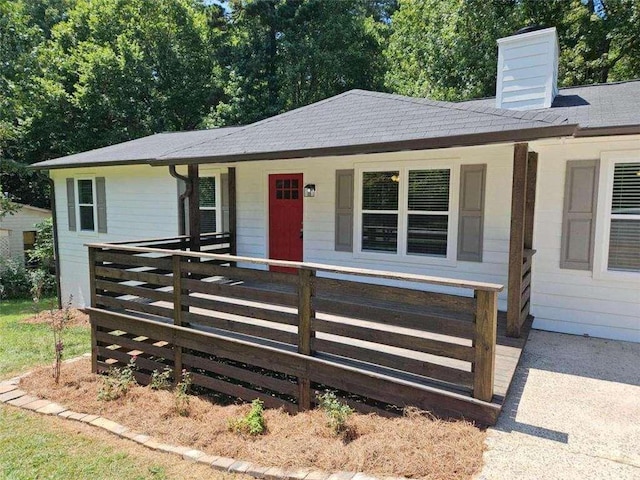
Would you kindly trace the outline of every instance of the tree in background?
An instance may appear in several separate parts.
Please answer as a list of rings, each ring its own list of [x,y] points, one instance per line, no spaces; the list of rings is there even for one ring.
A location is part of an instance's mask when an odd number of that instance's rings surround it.
[[[349,0],[235,0],[230,3],[228,78],[225,86],[226,100],[220,104],[210,122],[227,125],[248,123],[320,100],[353,88],[381,89],[384,65],[381,53],[388,26],[388,16],[396,1]]]
[[[50,188],[47,176],[42,172],[31,170],[25,164],[11,160],[4,159],[0,158],[0,189],[11,193],[12,200],[18,203],[31,205],[42,208],[50,208]]]
[[[161,131],[194,129],[221,97],[217,51],[222,31],[213,25],[212,19],[222,15],[220,7],[206,7],[196,0],[64,0],[12,1],[0,0],[15,18],[2,34],[10,36],[13,27],[26,32],[16,63],[34,62],[33,68],[9,73],[20,80],[13,83],[13,92],[20,106],[13,109],[14,116],[2,119],[2,125],[12,124],[13,130],[0,138],[0,147],[5,158],[27,163],[107,145]],[[4,65],[15,50],[2,51]]]
[[[390,65],[385,78],[387,87],[397,93],[449,100],[460,100],[495,95],[495,87],[497,51],[496,39],[512,34],[521,27],[534,24],[557,27],[561,53],[559,69],[559,85],[566,86],[599,83],[640,77],[640,3],[634,0],[455,0],[444,2],[436,0],[400,0],[398,9],[392,18],[392,33],[385,55]]]
[[[392,16],[392,33],[385,53],[389,66],[385,79],[387,87],[395,93],[445,100],[456,100],[486,96],[495,93],[496,39],[513,32],[513,2],[478,0],[454,0],[445,2],[438,0],[415,1],[411,0],[400,0],[398,11]]]

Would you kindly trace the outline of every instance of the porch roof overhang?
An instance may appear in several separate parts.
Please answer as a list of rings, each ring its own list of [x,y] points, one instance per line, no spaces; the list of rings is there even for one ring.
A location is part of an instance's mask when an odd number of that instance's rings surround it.
[[[386,142],[328,146],[314,148],[261,151],[249,151],[235,154],[194,156],[190,157],[174,156],[153,159],[149,161],[149,165],[156,166],[199,164],[234,163],[243,162],[311,158],[365,154],[386,153],[404,151],[443,149],[457,147],[482,146],[491,144],[510,143],[518,143],[547,138],[574,136],[578,125],[572,124],[507,131],[462,135],[423,138]]]
[[[516,143],[556,137],[577,136],[578,124],[562,124],[542,127],[460,135],[408,139],[397,141],[326,146],[298,149],[258,150],[218,155],[214,151],[211,155],[193,156],[182,156],[179,151],[162,156],[134,158],[92,159],[83,160],[73,155],[32,165],[30,168],[44,170],[133,165],[169,166],[176,165],[229,163],[310,158],[367,154],[477,146],[505,143]]]

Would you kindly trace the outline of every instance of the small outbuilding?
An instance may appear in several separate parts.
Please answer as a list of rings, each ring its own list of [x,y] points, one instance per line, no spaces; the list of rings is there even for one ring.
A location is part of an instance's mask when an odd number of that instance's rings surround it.
[[[7,215],[0,220],[0,262],[12,259],[22,263],[26,262],[26,253],[34,247],[36,238],[36,225],[47,219],[51,218],[51,211],[46,209],[41,208],[28,205],[20,205],[20,207],[15,213]]]

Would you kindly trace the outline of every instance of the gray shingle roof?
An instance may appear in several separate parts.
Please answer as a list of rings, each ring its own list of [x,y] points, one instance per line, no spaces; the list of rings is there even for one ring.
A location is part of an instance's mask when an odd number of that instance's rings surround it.
[[[158,157],[186,147],[206,141],[214,140],[237,129],[237,127],[228,127],[216,129],[182,132],[174,132],[160,133],[121,143],[34,164],[33,167],[55,168],[63,166],[76,166],[132,164],[140,163],[145,164]]]
[[[249,125],[215,141],[207,141],[159,157],[160,162],[181,159],[212,157],[230,157],[263,153],[319,149],[402,141],[515,131],[568,124],[566,118],[545,112],[526,112],[496,109],[485,105],[475,106],[359,90],[351,90],[340,95]]]
[[[561,88],[552,105],[551,109],[539,110],[537,112],[547,111],[565,117],[570,124],[579,124],[581,129],[613,127],[632,125],[640,125],[640,80],[623,82],[575,87]],[[459,104],[476,108],[486,106],[495,107],[495,97],[464,102]]]
[[[169,164],[184,161],[234,161],[252,159],[287,158],[316,155],[400,150],[406,148],[433,148],[465,144],[469,145],[500,141],[529,139],[573,134],[575,124],[582,130],[607,127],[640,126],[640,80],[635,81],[561,89],[551,108],[537,111],[517,111],[494,108],[495,100],[491,98],[454,103],[360,90],[352,90],[325,100],[242,127],[233,127],[199,131],[159,134],[120,144],[35,164],[35,168],[55,168],[81,166],[140,163]]]

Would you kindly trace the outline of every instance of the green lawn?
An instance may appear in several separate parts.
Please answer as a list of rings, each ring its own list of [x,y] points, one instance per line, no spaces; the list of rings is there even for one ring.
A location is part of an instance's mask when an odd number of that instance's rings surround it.
[[[34,315],[38,311],[50,309],[55,303],[55,299],[42,299],[37,306],[30,300],[4,300],[0,302],[0,380],[25,371],[32,367],[53,362],[54,354],[53,335],[49,324],[24,324],[19,321]],[[65,358],[70,358],[86,352],[90,351],[90,333],[87,327],[74,327],[65,329],[63,340]]]
[[[192,465],[186,468],[174,456],[153,452],[107,434],[94,433],[89,429],[80,433],[72,422],[24,411],[8,406],[0,405],[0,479],[22,480],[39,478],[52,480],[85,479],[97,480],[118,478],[151,480],[160,479],[214,479],[233,480],[238,476],[216,472],[203,465]],[[0,301],[0,380],[26,371],[36,366],[53,362],[53,341],[51,327],[47,324],[25,324],[20,321],[33,315],[38,311],[50,309],[54,300],[46,299],[41,301],[37,307],[29,300]],[[90,333],[88,327],[66,328],[64,335],[65,357],[70,358],[90,350]]]
[[[5,407],[0,407],[0,478],[7,479],[90,479],[94,480],[119,478],[128,479],[167,479],[164,467],[157,465],[142,465],[132,456],[84,435],[70,435],[57,429],[49,428],[40,416],[24,413]]]

